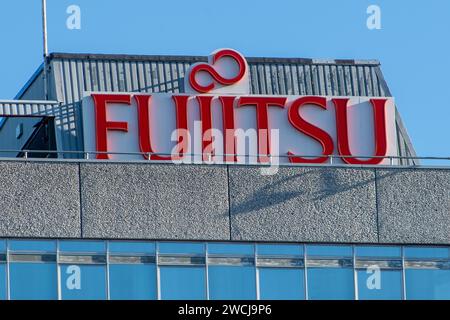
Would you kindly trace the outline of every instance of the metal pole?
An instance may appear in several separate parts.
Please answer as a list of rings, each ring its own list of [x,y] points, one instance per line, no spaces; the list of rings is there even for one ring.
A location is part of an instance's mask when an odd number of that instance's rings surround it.
[[[46,4],[46,0],[42,0],[42,17],[43,39],[43,46],[44,68],[43,72],[44,90],[44,94],[45,100],[48,100],[48,93],[47,72],[47,63],[48,51],[47,30],[47,15]]]

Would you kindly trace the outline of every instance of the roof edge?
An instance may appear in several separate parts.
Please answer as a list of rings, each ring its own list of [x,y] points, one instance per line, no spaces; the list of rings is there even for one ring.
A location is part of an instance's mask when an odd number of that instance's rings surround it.
[[[110,60],[147,61],[173,61],[180,62],[207,61],[207,56],[194,56],[172,55],[140,55],[118,54],[100,54],[78,53],[66,53],[57,52],[49,54],[49,59],[74,59],[97,60]],[[336,65],[362,65],[379,66],[380,62],[375,59],[360,60],[348,59],[321,59],[299,58],[288,58],[266,57],[247,57],[247,61],[251,63],[273,63],[302,64],[313,64]]]
[[[43,71],[44,67],[44,63],[41,63],[41,64],[33,74],[30,78],[22,87],[13,99],[14,100],[20,100],[23,95],[28,89],[31,85],[40,75]]]

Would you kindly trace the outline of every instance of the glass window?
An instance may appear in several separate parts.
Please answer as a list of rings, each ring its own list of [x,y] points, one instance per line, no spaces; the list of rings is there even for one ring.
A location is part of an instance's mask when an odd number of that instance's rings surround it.
[[[252,244],[240,244],[218,243],[211,243],[209,244],[208,245],[208,254],[229,255],[254,255],[254,245]]]
[[[56,252],[56,241],[34,240],[12,240],[10,241],[9,242],[9,250],[14,251],[19,251],[40,252]]]
[[[7,291],[6,282],[7,278],[6,273],[6,265],[7,264],[3,263],[1,264],[0,265],[0,300],[6,300],[7,298]]]
[[[354,299],[354,280],[353,269],[347,268],[307,268],[308,282],[308,298],[314,300],[349,300]]]
[[[398,300],[402,299],[402,272],[399,270],[390,270],[370,269],[357,271],[358,283],[358,294],[360,300]]]
[[[67,300],[101,300],[107,298],[106,291],[106,266],[102,265],[61,265],[61,285],[62,299]]]
[[[304,276],[304,269],[276,268],[259,268],[260,299],[265,300],[301,300],[305,299]]]
[[[58,298],[57,293],[57,268],[55,263],[10,263],[10,289],[11,299],[16,300],[55,300]]]
[[[0,252],[6,252],[6,241],[4,240],[0,240]]]
[[[156,250],[155,249],[155,243],[149,242],[141,242],[121,241],[111,241],[109,244],[109,249],[110,253],[116,253],[137,254],[135,253],[143,254],[154,255]]]
[[[257,246],[257,254],[260,255],[274,255],[272,256],[280,255],[301,256],[303,255],[303,246],[299,245],[287,245],[267,244],[261,244]]]
[[[209,266],[209,286],[210,298],[219,300],[240,299],[256,299],[256,290],[255,267],[251,266]]]
[[[405,282],[406,286],[406,298],[415,300],[418,299],[437,299],[446,300],[450,299],[450,270],[428,269],[406,269],[405,274],[406,278]]]
[[[6,300],[7,296],[6,287],[7,280],[6,271],[6,241],[2,240],[0,240],[0,300]]]
[[[156,285],[156,266],[149,264],[112,264],[109,266],[110,270],[110,298],[120,300],[153,300],[157,298]]]
[[[405,247],[404,251],[405,253],[405,258],[413,258],[438,259],[448,259],[449,257],[449,250],[448,248],[438,247]]]
[[[203,243],[191,243],[169,242],[161,242],[163,243],[159,243],[159,253],[164,254],[169,254],[173,253],[180,254],[204,254],[205,250],[205,244]]]
[[[59,250],[63,252],[75,252],[84,253],[91,252],[96,253],[105,252],[106,250],[106,245],[104,241],[88,241],[84,240],[86,241],[60,241],[59,246]]]
[[[352,252],[352,247],[350,246],[342,246],[320,245],[308,245],[307,248],[307,255],[310,256],[334,257],[350,257],[353,255]]]
[[[205,267],[189,267],[165,266],[160,268],[160,285],[161,299],[166,300],[202,300],[206,299],[206,272]]]
[[[375,257],[396,258],[400,258],[401,256],[401,247],[387,246],[363,246],[359,247],[355,247],[355,252],[357,257]]]

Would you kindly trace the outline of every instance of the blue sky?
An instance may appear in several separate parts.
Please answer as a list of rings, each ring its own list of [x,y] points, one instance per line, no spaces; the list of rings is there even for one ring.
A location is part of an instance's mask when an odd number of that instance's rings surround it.
[[[382,69],[416,149],[419,155],[450,156],[450,124],[450,99],[446,96],[450,89],[450,0],[387,1],[383,0],[308,0],[228,0],[224,2],[200,0],[167,0],[163,1],[143,0],[47,0],[49,21],[49,48],[51,52],[206,55],[219,47],[231,47],[249,56],[374,59],[381,60]],[[41,62],[42,48],[40,0],[1,1],[0,8],[0,39],[2,46],[0,53],[0,99],[12,99]],[[371,3],[381,7],[381,30],[369,30],[366,26],[367,15],[366,10]],[[81,8],[81,30],[66,29],[67,7],[74,4]]]

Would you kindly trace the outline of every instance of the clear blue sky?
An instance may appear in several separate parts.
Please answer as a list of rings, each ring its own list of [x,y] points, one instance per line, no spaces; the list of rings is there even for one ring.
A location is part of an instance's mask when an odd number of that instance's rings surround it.
[[[450,0],[374,0],[370,1],[362,0],[228,0],[223,2],[202,0],[167,0],[163,1],[143,0],[47,0],[49,20],[49,47],[51,52],[205,55],[219,47],[233,47],[248,56],[377,59],[381,61],[383,71],[419,156],[431,155],[450,156],[450,100],[447,94],[450,90]],[[40,0],[3,1],[0,5],[0,38],[2,45],[0,52],[0,67],[2,78],[0,82],[0,99],[10,99],[15,95],[41,62],[42,49]],[[381,7],[382,30],[369,30],[366,26],[366,9],[371,3]],[[81,30],[66,29],[67,7],[72,4],[78,5],[81,9]]]

